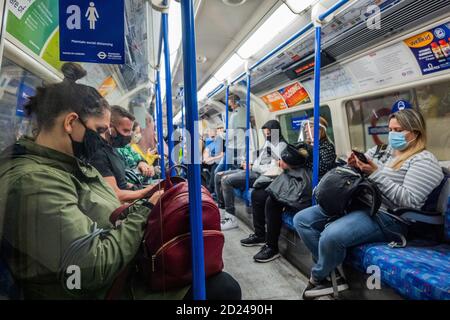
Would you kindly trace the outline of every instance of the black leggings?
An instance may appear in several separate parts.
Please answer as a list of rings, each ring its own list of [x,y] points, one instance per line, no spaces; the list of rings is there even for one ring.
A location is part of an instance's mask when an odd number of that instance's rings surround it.
[[[289,211],[297,212],[300,210],[286,206],[272,198],[264,189],[254,189],[251,194],[252,200],[253,223],[255,229],[255,233],[258,237],[262,237],[266,238],[267,245],[274,250],[278,251],[278,242],[282,225],[282,214],[285,209]],[[266,223],[267,225],[267,233],[266,230]]]
[[[241,300],[242,296],[241,293],[241,289],[239,284],[232,276],[225,272],[222,272],[207,279],[205,285],[206,289],[206,300]],[[182,300],[193,300],[192,286]]]

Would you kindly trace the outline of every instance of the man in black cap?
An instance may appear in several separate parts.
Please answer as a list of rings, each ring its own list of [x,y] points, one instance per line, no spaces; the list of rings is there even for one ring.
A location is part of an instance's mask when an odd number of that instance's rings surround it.
[[[253,221],[255,232],[247,238],[240,241],[243,246],[255,246],[264,245],[258,253],[253,257],[256,262],[269,262],[279,257],[278,241],[282,225],[282,214],[284,210],[291,212],[296,212],[311,205],[311,176],[310,172],[306,167],[310,157],[310,149],[304,142],[296,145],[292,145],[288,144],[281,154],[280,168],[283,168],[283,173],[279,176],[265,189],[255,189],[252,193],[252,201]],[[266,222],[267,224],[267,233],[266,230]]]
[[[281,128],[278,120],[270,120],[264,124],[262,128],[266,139],[266,141],[258,157],[253,163],[250,168],[249,186],[251,187],[257,178],[261,175],[278,166],[281,151],[286,147],[285,141],[281,134]],[[241,189],[245,188],[246,182],[245,162],[242,165],[242,169],[228,171],[221,175],[216,175],[216,190],[218,190],[218,198],[219,204],[224,203],[225,212],[223,212],[221,224],[222,230],[232,229],[237,227],[237,219],[235,218],[234,195],[234,189],[237,188]],[[219,187],[221,185],[221,192]]]

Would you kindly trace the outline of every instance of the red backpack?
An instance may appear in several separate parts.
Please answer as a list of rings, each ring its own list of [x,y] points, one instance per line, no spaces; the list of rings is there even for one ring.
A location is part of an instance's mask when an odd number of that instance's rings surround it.
[[[152,289],[157,290],[164,290],[182,286],[192,283],[192,265],[189,202],[188,182],[184,181],[173,185],[170,180],[166,180],[165,191],[149,216],[148,223],[144,236],[144,262],[142,266],[144,274],[151,275],[147,278]],[[220,227],[220,215],[219,210],[207,189],[202,186],[202,211],[205,269],[206,277],[219,273],[223,268],[222,254],[224,243],[224,237]]]
[[[144,235],[142,255],[137,259],[140,271],[145,280],[153,291],[163,291],[187,285],[192,283],[192,264],[188,182],[181,178],[168,178],[153,188],[147,196],[149,197],[160,189],[166,190],[150,213]],[[219,209],[206,188],[202,186],[202,207],[205,271],[206,278],[222,271],[223,267],[222,253],[224,244],[224,237],[220,227],[220,216]],[[117,210],[111,216],[111,221],[117,221],[118,215]]]

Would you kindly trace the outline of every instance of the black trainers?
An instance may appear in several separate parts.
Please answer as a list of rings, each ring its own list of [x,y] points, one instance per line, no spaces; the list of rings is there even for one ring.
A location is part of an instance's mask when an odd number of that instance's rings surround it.
[[[334,293],[333,286],[331,281],[326,279],[316,284],[310,281],[307,286],[302,295],[303,299],[306,300],[327,295],[331,295]],[[348,285],[342,277],[336,279],[337,285],[337,291],[339,292],[349,289]]]
[[[259,237],[255,234],[251,234],[249,237],[244,239],[240,240],[241,245],[248,247],[254,246],[258,246],[266,244],[265,243],[265,238],[263,237]]]
[[[256,262],[260,262],[262,263],[271,261],[278,258],[280,256],[279,252],[274,250],[267,245],[264,245],[259,252],[253,257]]]

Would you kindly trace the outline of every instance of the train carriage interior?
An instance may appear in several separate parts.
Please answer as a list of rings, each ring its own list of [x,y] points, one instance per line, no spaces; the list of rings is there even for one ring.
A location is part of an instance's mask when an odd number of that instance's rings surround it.
[[[236,150],[244,150],[229,167],[243,164],[244,183],[233,187],[232,202],[237,227],[224,231],[223,269],[240,283],[243,300],[302,300],[318,264],[296,227],[299,211],[283,207],[278,245],[279,258],[263,264],[253,258],[262,247],[241,245],[242,239],[255,232],[253,202],[256,191],[249,179],[252,161],[262,155],[267,139],[262,128],[273,119],[279,123],[280,134],[289,146],[304,142],[307,127],[319,134],[319,115],[327,125],[320,125],[335,151],[334,167],[344,166],[353,150],[363,151],[391,144],[390,128],[394,111],[409,109],[421,114],[426,124],[426,150],[435,157],[444,176],[415,212],[406,210],[410,225],[421,222],[421,216],[431,217],[435,237],[409,240],[404,247],[396,247],[385,241],[373,241],[344,248],[343,275],[350,289],[339,292],[333,282],[332,292],[317,298],[327,300],[450,300],[450,183],[447,179],[450,169],[450,1],[443,0],[122,0],[124,15],[123,63],[61,59],[63,5],[69,1],[46,0],[24,1],[0,1],[1,16],[0,73],[0,150],[4,150],[24,136],[35,136],[35,119],[26,113],[28,98],[37,95],[37,87],[61,82],[64,78],[61,68],[66,61],[78,62],[87,73],[78,83],[94,87],[111,106],[119,106],[132,114],[142,130],[141,144],[161,156],[152,164],[155,168],[153,183],[171,175],[170,165],[186,165],[176,172],[189,181],[189,210],[193,216],[193,199],[203,200],[200,190],[200,181],[220,208],[215,168],[194,162],[208,150],[205,140],[221,136],[224,155],[216,161],[216,165]],[[0,300],[23,299],[15,269],[0,255]],[[319,174],[319,149],[311,141],[311,193]],[[242,149],[228,147],[234,129],[244,129]],[[102,25],[102,8],[97,5],[98,19],[89,8],[82,23]],[[219,192],[224,192],[225,207],[219,209],[221,214],[228,214],[229,194],[225,195],[223,179]],[[196,249],[191,259],[209,259]],[[11,220],[3,219],[5,208],[0,208],[0,224]],[[194,284],[194,291],[200,288],[202,281]],[[191,218],[192,233],[195,219]],[[2,191],[0,199],[8,196]]]

